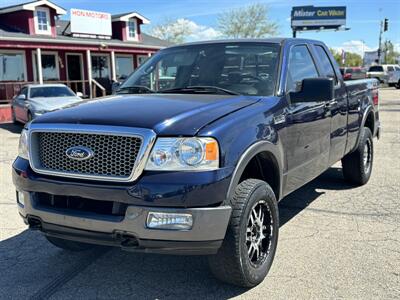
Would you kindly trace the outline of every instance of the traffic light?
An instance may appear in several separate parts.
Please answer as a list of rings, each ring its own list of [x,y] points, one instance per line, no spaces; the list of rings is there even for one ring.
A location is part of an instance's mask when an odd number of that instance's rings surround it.
[[[388,20],[389,22],[388,18],[385,18],[384,21],[384,32],[388,31]]]

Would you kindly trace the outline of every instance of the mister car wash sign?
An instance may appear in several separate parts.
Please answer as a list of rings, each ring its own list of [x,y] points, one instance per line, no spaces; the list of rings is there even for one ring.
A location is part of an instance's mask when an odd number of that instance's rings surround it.
[[[346,25],[346,6],[325,7],[303,6],[293,7],[291,14],[291,25],[293,29],[298,28],[302,30],[311,30],[318,29],[322,27],[329,29],[333,29],[341,27]]]
[[[71,24],[71,33],[76,34],[81,34],[107,36],[112,36],[111,15],[108,13],[92,11],[77,9],[71,9],[71,18],[70,16]]]

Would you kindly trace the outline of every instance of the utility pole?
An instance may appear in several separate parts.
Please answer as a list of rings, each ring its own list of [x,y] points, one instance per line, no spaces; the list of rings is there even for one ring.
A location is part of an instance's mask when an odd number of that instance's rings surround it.
[[[380,32],[379,37],[378,52],[378,62],[376,63],[380,64],[381,62],[381,42],[383,30],[383,21],[381,21],[380,24]]]
[[[381,51],[382,53],[381,45],[381,41],[383,32],[389,31],[388,30],[388,18],[385,18],[382,22],[381,20],[380,27],[379,41],[378,54],[378,63],[381,63]]]

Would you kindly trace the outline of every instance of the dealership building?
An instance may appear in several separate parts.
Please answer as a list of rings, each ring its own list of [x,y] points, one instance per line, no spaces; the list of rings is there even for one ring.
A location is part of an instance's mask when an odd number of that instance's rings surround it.
[[[60,18],[68,13],[65,9],[52,2],[45,0],[40,0],[7,7],[0,7],[0,105],[8,102],[18,91],[22,85],[29,83],[61,82],[70,86],[73,90],[82,92],[88,96],[97,95],[105,90],[109,91],[111,86],[114,81],[122,80],[150,56],[160,49],[168,46],[168,42],[156,38],[142,32],[142,26],[150,23],[148,19],[136,12],[129,12],[116,15],[100,12],[89,11],[78,9],[71,9],[68,21]]]

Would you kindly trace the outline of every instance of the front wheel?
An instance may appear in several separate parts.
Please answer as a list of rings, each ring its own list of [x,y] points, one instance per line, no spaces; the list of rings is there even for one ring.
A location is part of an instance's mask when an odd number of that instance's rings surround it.
[[[246,287],[252,287],[261,283],[268,273],[271,267],[275,254],[277,246],[279,227],[279,217],[277,201],[274,193],[272,189],[266,182],[255,179],[248,179],[239,184],[231,201],[232,213],[230,221],[223,244],[217,254],[209,257],[209,263],[211,271],[216,277],[222,281],[239,286]]]
[[[372,134],[370,129],[366,127],[361,128],[361,132],[360,141],[356,150],[351,153],[346,155],[342,160],[342,166],[343,174],[346,180],[354,184],[359,185],[363,185],[367,183],[370,177],[372,172],[373,160],[373,141]]]

